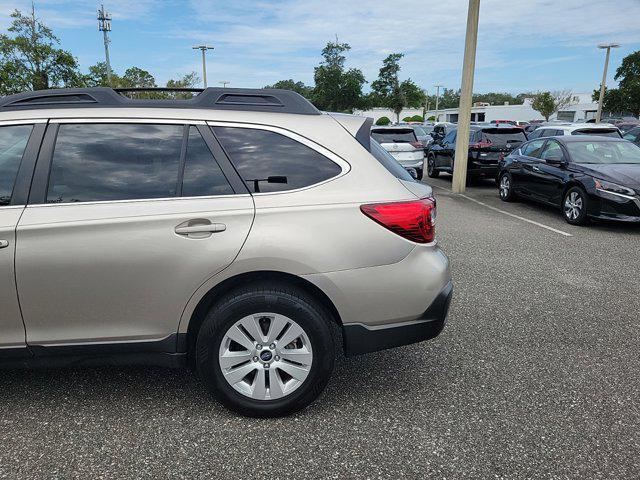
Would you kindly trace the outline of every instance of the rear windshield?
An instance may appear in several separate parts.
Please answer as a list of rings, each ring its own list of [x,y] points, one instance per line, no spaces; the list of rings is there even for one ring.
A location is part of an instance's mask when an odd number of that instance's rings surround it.
[[[402,167],[392,155],[388,152],[376,141],[373,138],[370,144],[370,152],[387,170],[397,178],[401,180],[414,181],[413,177]]]
[[[418,126],[414,126],[413,129],[416,135],[421,136],[426,136],[427,134],[423,128],[424,127]]]
[[[572,135],[589,135],[604,136],[609,137],[620,138],[620,134],[619,134],[617,129],[580,129],[572,132]]]
[[[376,130],[372,131],[371,136],[379,143],[408,143],[417,141],[417,138],[413,130],[414,129],[389,129],[385,130]]]
[[[482,131],[482,141],[488,142],[494,145],[506,145],[507,143],[511,144],[524,142],[528,139],[521,128],[512,129],[490,129]]]

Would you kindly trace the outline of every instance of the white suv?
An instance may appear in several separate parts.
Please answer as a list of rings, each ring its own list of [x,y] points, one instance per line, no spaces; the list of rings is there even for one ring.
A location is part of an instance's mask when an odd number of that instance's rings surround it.
[[[448,260],[434,240],[435,203],[429,186],[414,182],[369,135],[371,119],[323,114],[294,92],[274,90],[206,89],[190,100],[132,100],[108,88],[29,92],[0,99],[0,357],[5,366],[87,365],[113,362],[195,367],[206,384],[225,405],[247,415],[280,416],[305,407],[321,393],[332,371],[336,346],[330,329],[341,332],[346,355],[360,354],[432,338],[442,330],[452,292]]]

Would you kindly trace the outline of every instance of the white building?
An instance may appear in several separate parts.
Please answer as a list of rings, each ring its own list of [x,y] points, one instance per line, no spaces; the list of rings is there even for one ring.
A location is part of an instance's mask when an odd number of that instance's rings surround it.
[[[479,122],[489,122],[493,120],[512,120],[519,121],[544,120],[543,116],[531,107],[532,99],[527,98],[522,105],[496,105],[478,104],[472,107],[471,120]],[[595,118],[598,103],[592,102],[590,93],[578,93],[573,95],[573,103],[550,117],[550,119],[569,121],[586,120]],[[358,114],[372,117],[376,120],[381,117],[386,116],[395,122],[395,115],[392,110],[384,108],[374,108],[369,110],[355,112]],[[448,109],[439,109],[436,121],[458,122],[458,107]],[[400,115],[400,119],[409,116],[422,115],[423,111],[419,109],[404,109]],[[426,118],[436,115],[435,108],[427,111]]]

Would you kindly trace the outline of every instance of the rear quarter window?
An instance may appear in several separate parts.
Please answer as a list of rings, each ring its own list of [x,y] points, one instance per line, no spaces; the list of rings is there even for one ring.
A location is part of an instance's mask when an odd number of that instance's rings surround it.
[[[317,151],[293,139],[273,131],[251,128],[213,126],[212,129],[239,174],[251,192],[262,193],[292,190],[316,184],[337,176],[342,172],[342,168],[337,164]],[[286,183],[269,183],[269,177],[286,177]]]
[[[397,160],[376,141],[373,138],[370,145],[370,153],[392,174],[398,179],[408,181],[414,181],[413,177],[401,166]]]

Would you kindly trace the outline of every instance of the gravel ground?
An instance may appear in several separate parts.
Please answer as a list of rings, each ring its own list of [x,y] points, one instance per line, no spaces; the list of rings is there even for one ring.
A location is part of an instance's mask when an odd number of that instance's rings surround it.
[[[267,474],[272,478],[524,478],[640,478],[640,409],[637,398],[640,391],[639,266],[640,228],[600,224],[585,228],[567,226],[556,211],[527,204],[503,204],[490,184],[471,187],[469,197],[572,234],[568,237],[499,213],[448,192],[449,180],[429,180],[437,187],[439,239],[452,261],[456,289],[447,327],[437,340],[341,361],[325,394],[316,404],[296,416],[272,421],[238,418],[213,401],[192,373],[143,367],[28,371],[0,371],[0,478],[256,478]]]

